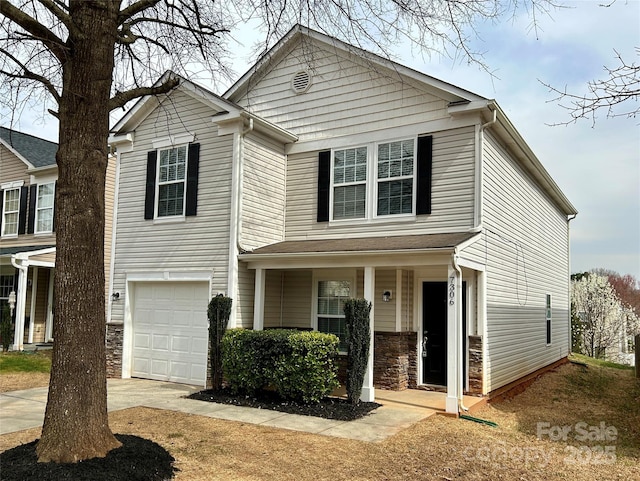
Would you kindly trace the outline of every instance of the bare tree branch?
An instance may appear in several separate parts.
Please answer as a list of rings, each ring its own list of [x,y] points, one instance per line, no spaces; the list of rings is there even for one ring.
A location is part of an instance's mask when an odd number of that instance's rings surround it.
[[[130,101],[137,98],[150,95],[157,95],[169,92],[179,84],[179,78],[171,77],[158,86],[150,87],[139,87],[123,92],[118,92],[109,100],[109,110],[111,111],[115,109],[123,107]]]
[[[64,61],[67,48],[64,42],[48,28],[23,11],[17,8],[6,0],[0,0],[0,13],[13,22],[21,27],[34,37],[41,40],[44,45],[53,53],[60,62]]]
[[[549,102],[557,102],[559,106],[569,112],[571,120],[554,124],[552,126],[574,124],[580,119],[590,119],[595,125],[597,112],[604,110],[607,118],[624,117],[630,118],[635,117],[640,113],[640,105],[637,101],[640,97],[640,65],[626,63],[620,54],[616,51],[616,57],[621,65],[614,68],[603,67],[607,74],[606,79],[589,82],[588,87],[589,93],[581,95],[569,92],[566,86],[562,90],[540,80],[543,85],[557,96]],[[636,48],[636,53],[640,56],[640,48]],[[626,108],[618,108],[623,104]]]
[[[69,32],[72,37],[77,37],[79,33],[72,20],[68,13],[68,9],[66,5],[58,1],[52,0],[38,0],[39,4],[40,3],[46,8],[57,18],[63,23]]]
[[[58,103],[60,96],[55,87],[48,78],[31,71],[13,55],[5,49],[0,47],[0,53],[10,59],[18,65],[21,70],[21,73],[7,71],[0,68],[0,74],[6,75],[7,77],[14,78],[21,78],[40,82],[54,98]]]

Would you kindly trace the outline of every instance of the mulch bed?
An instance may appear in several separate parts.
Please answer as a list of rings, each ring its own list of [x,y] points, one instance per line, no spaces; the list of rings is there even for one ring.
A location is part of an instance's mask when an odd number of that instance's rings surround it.
[[[106,457],[90,459],[73,464],[37,463],[36,448],[37,440],[0,453],[0,478],[4,481],[56,481],[60,480],[89,481],[159,481],[173,479],[176,469],[173,465],[174,459],[166,450],[156,443],[137,436],[116,434],[115,437],[121,442],[122,446],[109,452]]]
[[[311,404],[305,404],[281,398],[276,392],[262,390],[256,392],[253,396],[238,394],[234,394],[228,389],[220,390],[204,390],[192,394],[187,398],[204,401],[248,407],[273,410],[286,413],[317,417],[335,420],[350,421],[362,418],[382,405],[374,402],[360,402],[354,405],[349,403],[347,399],[334,397],[325,397],[319,403]]]

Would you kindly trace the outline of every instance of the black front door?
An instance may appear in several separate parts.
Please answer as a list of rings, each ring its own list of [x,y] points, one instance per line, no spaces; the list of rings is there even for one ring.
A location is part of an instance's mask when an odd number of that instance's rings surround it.
[[[447,282],[424,282],[422,288],[423,311],[422,316],[423,321],[422,338],[422,383],[431,384],[445,386],[447,374]]]

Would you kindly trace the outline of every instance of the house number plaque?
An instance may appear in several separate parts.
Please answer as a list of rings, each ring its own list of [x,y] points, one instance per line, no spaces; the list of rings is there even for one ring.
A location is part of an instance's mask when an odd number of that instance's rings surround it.
[[[449,305],[453,306],[455,303],[455,276],[451,275],[449,279]]]

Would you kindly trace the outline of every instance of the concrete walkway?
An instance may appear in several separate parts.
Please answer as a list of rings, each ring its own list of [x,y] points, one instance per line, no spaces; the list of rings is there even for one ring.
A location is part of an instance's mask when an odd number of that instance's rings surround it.
[[[108,379],[108,410],[113,411],[140,406],[175,411],[220,419],[256,424],[279,428],[371,442],[379,442],[419,421],[436,413],[436,409],[420,406],[413,403],[404,403],[393,400],[376,399],[384,405],[361,419],[347,422],[284,413],[276,411],[235,406],[188,399],[183,397],[202,389],[201,387],[158,381],[138,379]],[[47,387],[9,392],[0,394],[0,435],[32,428],[42,426],[47,397]]]

